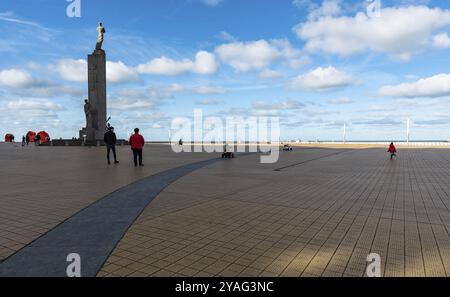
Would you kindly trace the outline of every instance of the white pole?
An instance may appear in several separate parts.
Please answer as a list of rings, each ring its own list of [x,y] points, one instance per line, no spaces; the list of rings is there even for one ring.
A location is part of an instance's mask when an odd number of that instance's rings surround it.
[[[344,127],[343,138],[343,142],[345,145],[346,141],[346,123],[344,123]]]
[[[410,118],[408,118],[407,121],[407,144],[409,144],[410,140]]]

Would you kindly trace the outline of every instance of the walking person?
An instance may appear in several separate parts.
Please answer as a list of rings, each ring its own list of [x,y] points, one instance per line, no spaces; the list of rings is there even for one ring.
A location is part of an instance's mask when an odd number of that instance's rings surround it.
[[[119,161],[117,160],[116,149],[115,145],[116,147],[117,138],[115,133],[114,132],[114,127],[109,127],[107,132],[104,135],[104,141],[106,145],[107,149],[107,160],[108,164],[111,164],[110,157],[111,150],[113,152],[114,160],[114,164],[119,164]]]
[[[140,166],[144,166],[143,161],[143,148],[145,144],[145,141],[142,135],[139,134],[139,129],[137,128],[135,129],[134,130],[134,134],[130,137],[129,141],[133,152],[133,156],[135,167]]]
[[[389,147],[388,151],[391,155],[390,160],[392,160],[394,156],[396,156],[397,151],[395,146],[394,143],[391,143]]]
[[[22,147],[24,147],[26,143],[26,138],[24,135],[22,138]]]

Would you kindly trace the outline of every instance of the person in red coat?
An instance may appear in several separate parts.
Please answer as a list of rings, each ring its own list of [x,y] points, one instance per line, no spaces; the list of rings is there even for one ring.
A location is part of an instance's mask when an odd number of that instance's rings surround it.
[[[132,152],[133,150],[133,155],[135,167],[137,167],[138,165],[138,158],[139,160],[139,166],[143,166],[144,166],[143,161],[143,148],[145,144],[145,141],[142,135],[139,134],[139,129],[137,128],[133,130],[135,133],[130,137],[129,142],[131,146]]]
[[[391,159],[390,157],[391,161],[395,155],[396,157],[396,153],[397,151],[395,146],[394,143],[391,143],[389,147],[388,151],[391,155]]]

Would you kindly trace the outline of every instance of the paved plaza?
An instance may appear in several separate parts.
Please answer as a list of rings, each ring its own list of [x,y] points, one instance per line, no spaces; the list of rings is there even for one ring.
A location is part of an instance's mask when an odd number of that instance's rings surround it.
[[[123,224],[97,232],[95,223],[73,231],[82,242],[71,243],[70,248],[76,253],[78,248],[95,250],[101,262],[90,270],[99,276],[364,276],[367,265],[366,257],[373,252],[381,256],[382,276],[447,276],[450,272],[450,192],[449,175],[450,149],[400,149],[398,160],[389,161],[385,148],[295,148],[293,152],[280,152],[280,161],[274,164],[260,164],[258,154],[240,155],[231,160],[218,160],[218,154],[194,153],[175,154],[166,145],[149,145],[144,151],[145,168],[136,168],[131,164],[129,147],[118,147],[120,165],[106,165],[104,148],[66,147],[22,147],[0,143],[0,186],[0,274],[18,274],[25,269],[14,263],[28,263],[28,270],[33,271],[32,251],[39,251],[51,258],[63,241],[70,240],[71,234],[66,233],[83,215],[83,222],[99,221],[104,217]],[[140,202],[133,205],[134,216],[127,214],[127,199]]]

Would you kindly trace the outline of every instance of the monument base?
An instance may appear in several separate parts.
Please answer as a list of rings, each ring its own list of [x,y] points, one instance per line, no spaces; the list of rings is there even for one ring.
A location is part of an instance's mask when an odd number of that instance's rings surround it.
[[[96,141],[98,140],[103,141],[105,132],[100,131],[95,129],[83,128],[85,129],[80,130],[79,134],[79,138],[82,140],[91,141]]]
[[[87,141],[85,142],[81,139],[55,139],[57,140],[52,140],[49,142],[44,143],[40,144],[40,146],[45,147],[54,147],[52,146],[59,147],[63,146],[70,147],[86,147],[105,146],[105,145],[104,141],[100,140],[94,141]],[[123,139],[118,139],[120,140],[117,140],[116,146],[122,146],[129,145],[128,141],[127,141]]]

